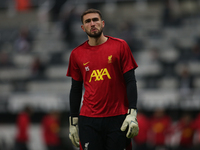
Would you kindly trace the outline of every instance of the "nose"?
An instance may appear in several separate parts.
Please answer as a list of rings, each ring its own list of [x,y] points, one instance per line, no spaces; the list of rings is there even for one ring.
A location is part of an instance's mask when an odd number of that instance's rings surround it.
[[[94,26],[95,24],[95,22],[93,21],[91,21],[91,26]]]

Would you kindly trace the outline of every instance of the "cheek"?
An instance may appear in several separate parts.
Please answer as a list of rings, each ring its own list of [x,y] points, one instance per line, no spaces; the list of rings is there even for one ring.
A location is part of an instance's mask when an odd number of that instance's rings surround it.
[[[85,26],[84,30],[87,31],[85,30],[89,30],[89,25],[87,26]]]
[[[84,25],[81,26],[81,27],[84,32],[87,31],[89,26],[87,25],[82,26]]]

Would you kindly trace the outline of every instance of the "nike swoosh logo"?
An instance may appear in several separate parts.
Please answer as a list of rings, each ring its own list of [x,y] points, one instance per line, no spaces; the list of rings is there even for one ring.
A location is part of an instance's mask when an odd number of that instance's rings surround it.
[[[90,62],[88,61],[89,62],[83,63],[84,66],[88,64]]]

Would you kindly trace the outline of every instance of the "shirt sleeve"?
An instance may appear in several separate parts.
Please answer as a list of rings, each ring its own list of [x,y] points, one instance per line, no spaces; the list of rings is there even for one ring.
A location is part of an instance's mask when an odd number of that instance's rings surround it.
[[[127,95],[128,100],[129,104],[129,109],[137,109],[137,88],[136,81],[135,72],[133,69],[125,73],[124,74],[124,78],[126,83]]]
[[[72,52],[70,56],[68,68],[66,76],[70,76],[71,77],[75,80],[78,81],[82,81],[83,80],[81,72],[79,67],[77,63],[76,57],[73,51]]]
[[[121,66],[123,74],[132,69],[136,69],[138,66],[133,56],[129,46],[128,45],[125,41],[121,42],[124,44],[122,44],[121,53]]]
[[[72,84],[70,92],[70,115],[73,117],[77,117],[79,115],[79,111],[81,102],[82,95],[83,85],[82,87],[83,83],[82,81],[77,81],[73,79],[72,80]]]

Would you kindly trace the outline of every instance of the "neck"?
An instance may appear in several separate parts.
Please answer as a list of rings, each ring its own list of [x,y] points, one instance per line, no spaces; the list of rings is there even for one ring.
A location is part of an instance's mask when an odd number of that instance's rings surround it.
[[[89,45],[92,46],[96,46],[102,44],[107,41],[108,38],[103,35],[103,32],[101,36],[97,38],[93,37],[90,37],[88,36],[89,41],[88,42]]]

